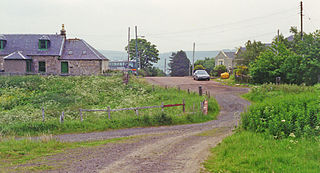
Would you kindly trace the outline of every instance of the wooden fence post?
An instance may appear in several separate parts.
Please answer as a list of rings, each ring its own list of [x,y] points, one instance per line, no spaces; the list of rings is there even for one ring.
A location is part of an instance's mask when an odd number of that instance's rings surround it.
[[[64,121],[64,112],[62,112],[62,115],[60,117],[60,123],[63,123]]]
[[[139,112],[137,108],[135,111],[135,112],[137,116],[139,116]]]
[[[208,93],[208,98],[210,98],[210,90]]]
[[[83,122],[83,120],[82,109],[79,109],[81,122]]]
[[[183,99],[183,113],[185,113],[185,99]]]
[[[162,101],[161,105],[162,113],[164,110],[164,103]]]
[[[180,86],[178,86],[178,92],[180,92]]]
[[[45,120],[45,112],[43,106],[42,108],[42,117],[43,123]]]
[[[199,96],[202,96],[202,86],[199,86]]]
[[[152,90],[154,93],[155,87],[154,89],[154,85],[152,85]]]
[[[203,102],[200,102],[200,111],[203,112]]]
[[[111,111],[110,106],[107,107],[108,111],[107,109],[108,113],[108,119],[111,119]]]
[[[190,94],[190,89],[188,87],[188,94]]]
[[[167,85],[165,85],[165,89],[167,90]]]

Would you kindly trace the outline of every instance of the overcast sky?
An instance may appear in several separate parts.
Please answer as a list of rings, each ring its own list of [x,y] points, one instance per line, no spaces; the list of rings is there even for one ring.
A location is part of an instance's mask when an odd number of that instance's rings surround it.
[[[290,26],[296,26],[300,27],[299,10],[299,0],[0,0],[0,14],[1,18],[0,33],[5,34],[17,34],[15,33],[27,34],[31,33],[38,34],[47,34],[59,32],[62,23],[66,25],[67,35],[68,38],[75,37],[84,39],[90,44],[98,49],[123,51],[127,41],[127,33],[128,27],[131,27],[131,34],[133,37],[134,31],[134,26],[138,25],[138,35],[143,35],[148,40],[155,44],[161,52],[165,52],[183,50],[192,50],[192,44],[196,41],[196,50],[210,50],[231,49],[241,46],[248,40],[259,40],[263,42],[270,42],[277,32],[277,29],[286,36],[288,36]],[[320,0],[304,0],[304,28],[306,32],[312,32],[319,28],[320,20]]]

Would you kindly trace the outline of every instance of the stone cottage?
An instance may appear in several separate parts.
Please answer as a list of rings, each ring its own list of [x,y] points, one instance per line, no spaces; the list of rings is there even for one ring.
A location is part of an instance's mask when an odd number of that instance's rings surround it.
[[[225,67],[229,70],[231,70],[235,67],[236,67],[235,59],[236,55],[235,52],[232,52],[220,51],[218,55],[215,58],[215,63],[216,67],[218,65],[222,65],[227,66]]]
[[[108,69],[108,64],[109,60],[85,41],[81,39],[66,39],[66,32],[63,24],[60,34],[10,34],[0,35],[0,71],[10,73],[22,74],[33,73],[40,73],[60,75],[94,75],[101,74]]]

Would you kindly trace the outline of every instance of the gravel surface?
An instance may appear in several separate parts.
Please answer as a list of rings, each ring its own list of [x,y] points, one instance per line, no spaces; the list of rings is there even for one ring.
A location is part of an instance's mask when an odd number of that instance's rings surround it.
[[[201,164],[210,154],[209,149],[217,145],[222,139],[231,134],[233,129],[240,119],[239,115],[250,103],[237,95],[248,92],[247,88],[225,86],[213,81],[195,81],[189,77],[151,77],[145,79],[152,84],[173,87],[180,86],[181,89],[196,91],[201,84],[204,92],[207,91],[216,98],[220,106],[220,113],[217,119],[205,123],[184,125],[141,128],[135,128],[80,134],[68,134],[55,136],[58,140],[71,142],[80,141],[97,140],[139,135],[138,137],[116,143],[110,143],[102,146],[91,148],[81,148],[69,150],[68,152],[46,157],[33,164],[19,165],[19,167],[38,166],[45,165],[55,168],[47,172],[103,172],[108,173],[121,172],[126,173],[130,172],[139,173],[166,172],[181,172],[188,173],[199,172],[203,169]]]

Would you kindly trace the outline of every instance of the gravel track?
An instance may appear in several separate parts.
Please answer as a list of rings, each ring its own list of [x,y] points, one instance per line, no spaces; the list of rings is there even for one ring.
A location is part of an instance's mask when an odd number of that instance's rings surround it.
[[[243,111],[250,103],[237,95],[248,92],[247,88],[225,86],[213,81],[195,81],[188,77],[151,77],[145,79],[151,83],[157,85],[173,87],[180,86],[181,89],[197,91],[200,84],[204,92],[207,91],[216,98],[220,106],[220,113],[217,120],[210,121],[205,123],[184,125],[126,129],[80,134],[68,134],[56,136],[57,140],[74,142],[79,141],[97,140],[140,135],[137,137],[117,143],[110,143],[99,147],[75,149],[69,150],[68,152],[46,157],[39,161],[36,165],[45,165],[53,167],[55,169],[46,172],[99,172],[109,173],[120,172],[126,173],[130,172],[139,173],[166,172],[182,172],[189,173],[199,172],[203,169],[201,164],[210,154],[209,149],[215,146],[227,136],[232,134],[232,130],[240,118],[239,113]],[[18,166],[21,167],[35,166],[35,164],[27,164]],[[210,132],[216,130],[208,135],[198,135],[204,132]]]

